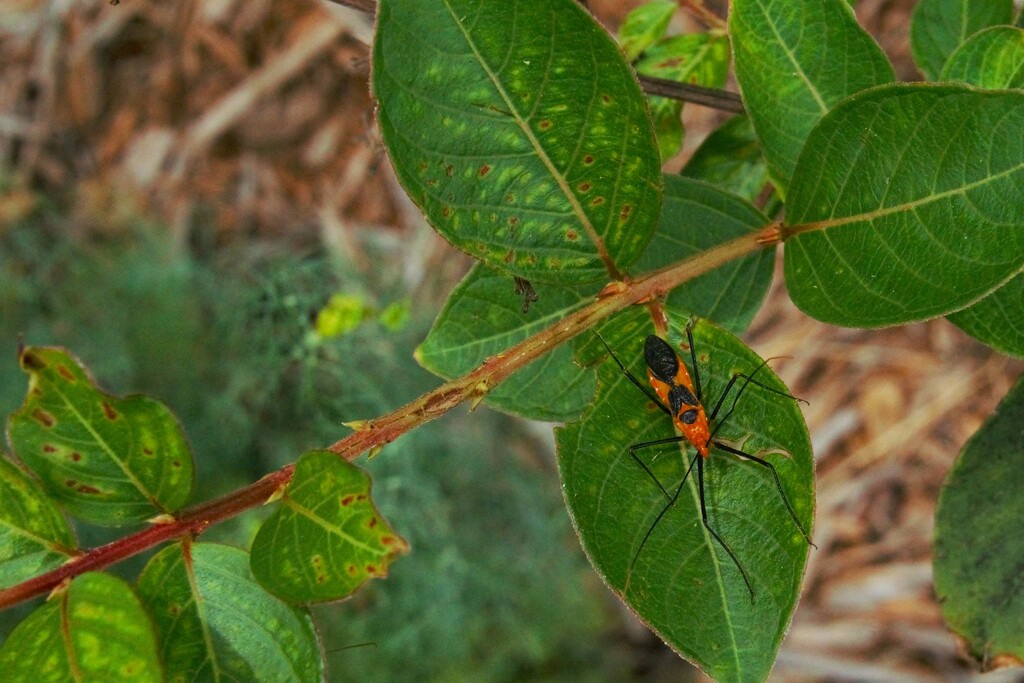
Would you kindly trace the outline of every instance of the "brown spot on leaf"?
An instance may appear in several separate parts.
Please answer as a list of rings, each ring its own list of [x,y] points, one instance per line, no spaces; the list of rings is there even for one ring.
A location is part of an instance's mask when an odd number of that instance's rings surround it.
[[[346,507],[351,504],[355,500],[355,496],[351,495],[347,495],[340,500],[340,504],[344,507]]]
[[[353,564],[349,564],[346,568],[347,573],[351,575],[355,575],[357,571],[357,567]]]
[[[599,197],[595,197],[591,202],[591,205],[596,207],[601,205],[605,202],[605,198],[601,196],[597,196]]]
[[[621,207],[619,219],[621,223],[627,221],[631,213],[632,206],[628,204],[626,204]]]
[[[581,193],[585,193],[589,191],[592,187],[591,182],[585,181],[578,184],[578,189]]]
[[[538,127],[540,130],[545,131],[551,128],[552,123],[549,119],[544,119],[539,122]]]
[[[83,484],[79,484],[76,488],[77,491],[81,493],[93,495],[101,493],[102,492],[98,489],[89,485]]]
[[[47,428],[52,428],[56,422],[55,418],[47,412],[37,407],[32,414],[32,418]]]
[[[65,481],[65,485],[70,488],[72,488],[77,484],[77,480],[71,479],[69,479]]]
[[[385,546],[400,545],[398,539],[394,536],[385,534],[380,537],[380,543]]]
[[[371,564],[367,564],[365,568],[366,573],[373,576],[379,576],[383,575],[379,567],[375,565]]]
[[[583,161],[584,165],[590,165],[594,163],[594,158],[593,156],[588,154],[584,156]]]
[[[43,444],[42,449],[43,453],[52,453],[56,451],[56,447],[51,444]]]
[[[510,250],[505,254],[503,258],[504,262],[509,263],[513,261],[515,256],[515,252]]]
[[[490,173],[492,167],[488,164],[483,164],[480,168],[478,173],[479,177],[483,178]]]
[[[171,461],[172,468],[177,469],[178,469],[182,466],[180,461],[176,460]]]
[[[154,452],[151,448],[144,446],[142,449],[143,454],[147,456],[151,456],[155,453]]]
[[[104,401],[100,403],[103,411],[106,418],[111,421],[117,420],[119,418],[119,414],[108,402]]]
[[[508,225],[513,228],[517,226],[519,219],[517,216],[510,216],[508,219]]]
[[[368,520],[367,524],[367,528],[369,529],[373,529],[377,525],[378,521],[376,517],[372,517]]]
[[[30,370],[41,370],[47,367],[47,363],[37,354],[31,351],[25,351],[21,357],[21,362],[23,367]]]
[[[72,452],[69,457],[72,461],[76,462],[81,461],[82,457],[81,453],[77,452]]]
[[[578,239],[578,235],[577,231],[573,229],[569,229],[566,233],[566,237],[571,241],[574,241]]]
[[[680,57],[673,57],[660,62],[660,66],[667,69],[676,67],[682,64],[684,60]]]
[[[425,161],[423,161],[418,164],[418,169],[420,173],[425,173],[429,168],[429,164]]]
[[[515,203],[516,199],[516,195],[510,193],[510,194],[505,195],[504,200],[506,203],[511,204]]]
[[[445,205],[442,209],[442,215],[447,218],[451,216],[452,210],[451,212],[451,207]]]
[[[449,164],[445,166],[445,173],[447,177],[452,177],[453,175],[454,169],[453,165]]]
[[[64,365],[62,364],[57,366],[57,370],[60,375],[66,380],[70,382],[76,382],[76,376]]]
[[[603,94],[601,99],[603,104],[609,104],[613,101],[612,100],[611,96],[607,94]]]

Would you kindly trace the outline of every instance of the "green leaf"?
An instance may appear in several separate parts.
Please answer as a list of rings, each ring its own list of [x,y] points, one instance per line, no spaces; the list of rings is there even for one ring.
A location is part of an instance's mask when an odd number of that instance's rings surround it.
[[[751,202],[758,200],[769,180],[767,165],[761,152],[759,143],[748,116],[740,115],[731,118],[709,135],[697,149],[680,173],[683,176],[714,184]]]
[[[1020,592],[1021,560],[1024,555],[1024,498],[1019,494],[1024,487],[1024,379],[1020,379],[1001,402],[996,411],[965,446],[947,478],[940,495],[936,512],[933,560],[936,592],[942,606],[943,615],[952,630],[962,637],[971,655],[980,661],[985,670],[1002,665],[1018,665],[1024,657],[1024,593]]]
[[[832,111],[812,133],[797,169],[786,210],[789,225],[818,228],[787,240],[785,250],[785,280],[794,302],[809,315],[833,324],[868,327],[905,323],[950,313],[973,303],[1013,277],[1024,265],[1024,203],[1015,200],[1024,184],[1024,93],[1015,91],[987,92],[956,85],[890,85],[854,96]]]
[[[949,320],[976,339],[1005,354],[1024,358],[1024,274],[1020,274],[976,304],[948,316]]]
[[[793,0],[785,3],[772,0],[732,0],[729,20],[730,34],[733,45],[736,75],[747,111],[757,132],[774,181],[782,194],[786,193],[799,155],[810,132],[827,111],[842,99],[863,89],[893,81],[892,66],[874,40],[859,26],[849,5],[841,0]]]
[[[959,80],[986,89],[1024,89],[1024,31],[1017,28],[999,26],[980,31],[964,42],[948,60],[942,74],[942,80]],[[1006,354],[1024,357],[1024,275],[1018,275],[977,303],[950,315],[948,319],[973,337]]]
[[[25,475],[19,468],[5,457],[0,456],[0,589],[9,587],[62,565],[76,553],[77,544],[67,520],[42,490],[38,482]]]
[[[645,50],[657,40],[664,36],[673,15],[678,7],[675,0],[653,0],[637,7],[629,12],[619,29],[617,37],[620,46],[628,62],[633,62]]]
[[[607,279],[611,269],[623,270],[638,258],[654,229],[660,204],[661,177],[654,135],[640,87],[613,40],[574,0],[444,0],[380,0],[373,56],[373,85],[382,137],[402,185],[430,222],[450,243],[497,269],[538,283],[577,284]]]
[[[193,458],[180,426],[166,405],[144,395],[118,398],[102,392],[87,375],[80,363],[67,352],[59,348],[29,347],[22,350],[19,359],[22,369],[31,376],[24,406],[9,417],[9,439],[16,454],[39,478],[49,493],[75,516],[99,525],[119,525],[139,521],[161,513],[173,513],[189,499],[193,483]]]
[[[679,35],[660,41],[648,49],[636,66],[638,72],[645,75],[708,87],[721,88],[727,79],[730,60],[728,36],[720,32]],[[665,97],[650,97],[650,105],[661,157],[663,161],[675,155],[682,146],[683,130],[681,118],[682,102]]]
[[[712,448],[705,467],[705,494],[709,524],[728,544],[749,575],[756,596],[753,603],[738,568],[702,526],[696,472],[688,478],[675,505],[658,522],[639,556],[637,552],[666,502],[658,487],[626,451],[631,444],[674,436],[672,421],[640,393],[610,358],[598,367],[598,396],[581,420],[556,431],[559,470],[570,512],[585,551],[603,580],[667,643],[718,681],[763,681],[769,672],[796,605],[809,546],[789,514],[768,469]],[[772,463],[804,529],[810,533],[814,507],[813,462],[806,426],[795,402],[750,384],[717,437]],[[754,372],[762,361],[735,337],[702,319],[692,331],[706,404],[712,407],[734,372]],[[653,329],[643,311],[627,311],[603,326],[604,337],[633,374],[643,377],[642,346]],[[672,444],[637,451],[669,492],[677,489],[695,450]],[[757,372],[757,379],[783,392],[785,388],[768,367]],[[582,361],[604,352],[600,343],[592,340]],[[669,339],[676,346],[686,335],[676,321]],[[690,354],[680,351],[689,366]]]
[[[763,227],[769,222],[756,208],[740,198],[704,182],[676,176],[666,176],[665,199],[658,228],[647,251],[637,264],[637,270],[644,272],[655,270],[694,255]],[[672,290],[666,299],[669,309],[681,313],[694,314],[709,318],[737,334],[746,329],[766,295],[771,282],[774,263],[774,250],[765,249],[745,257],[731,261]]]
[[[101,683],[163,681],[162,672],[151,622],[129,585],[119,578],[99,573],[86,573],[75,579],[66,590],[32,612],[10,635],[0,649],[0,668],[5,680],[39,683],[74,681]]]
[[[190,545],[185,549],[180,543],[167,547],[149,561],[138,580],[138,591],[155,622],[169,681],[225,680],[248,681],[323,681],[325,673],[317,635],[308,610],[291,606],[266,592],[255,582],[249,567],[248,554],[236,548],[208,543]]]
[[[941,75],[941,81],[962,81],[986,89],[1024,89],[1024,30],[1007,26],[997,26],[976,33],[959,47],[947,61]]]
[[[285,491],[279,507],[258,531],[251,548],[252,573],[262,586],[279,597],[293,603],[309,603],[341,599],[351,594],[370,578],[382,578],[397,555],[408,550],[408,544],[392,531],[376,509],[370,497],[370,477],[362,470],[329,451],[307,451],[300,457],[289,485]]]
[[[929,79],[937,78],[951,54],[971,36],[982,29],[1001,24],[1010,24],[1012,20],[1013,0],[920,0],[914,8],[910,30],[911,49],[917,65]]]
[[[467,275],[452,293],[425,340],[416,351],[416,359],[426,369],[446,379],[462,375],[483,363],[488,358],[504,351],[592,301],[597,289],[586,290],[566,287],[538,286],[536,299],[524,314],[522,297],[515,293],[512,279],[478,264]],[[532,419],[561,422],[578,417],[593,395],[595,387],[593,373],[583,371],[572,362],[571,345],[562,345],[518,371],[488,394],[484,401],[495,409]]]

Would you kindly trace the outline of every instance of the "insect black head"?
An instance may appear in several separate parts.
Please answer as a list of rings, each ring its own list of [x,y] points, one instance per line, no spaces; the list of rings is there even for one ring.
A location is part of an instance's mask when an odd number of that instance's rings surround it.
[[[645,361],[653,376],[666,384],[674,385],[679,366],[679,359],[669,344],[659,337],[652,335],[646,337],[644,353]]]

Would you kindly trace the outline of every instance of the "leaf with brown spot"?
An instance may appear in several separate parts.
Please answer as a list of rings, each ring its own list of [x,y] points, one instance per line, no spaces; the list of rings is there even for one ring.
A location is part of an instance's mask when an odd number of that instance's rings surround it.
[[[8,637],[0,650],[0,670],[4,681],[101,681],[105,683],[156,683],[165,680],[152,623],[133,591],[122,579],[100,573],[86,573],[73,580],[67,588],[35,609]]]
[[[0,588],[8,587],[61,565],[73,555],[77,545],[67,520],[37,482],[24,473],[6,457],[0,456]]]
[[[158,514],[171,514],[185,504],[191,494],[194,468],[191,453],[180,426],[169,409],[157,400],[144,396],[114,397],[99,389],[78,361],[63,349],[42,347],[23,348],[18,356],[22,369],[29,374],[29,387],[24,405],[9,417],[8,433],[14,453],[37,475],[46,491],[73,515],[96,524],[114,526],[143,520]]]
[[[506,274],[539,283],[572,285],[607,280],[609,273],[620,274],[638,258],[654,229],[661,200],[661,174],[656,142],[644,98],[635,75],[606,31],[574,0],[443,0],[381,0],[378,6],[372,77],[381,135],[400,182],[438,232],[456,246]],[[465,164],[467,159],[485,159],[490,170],[484,183],[481,171],[444,173],[452,165]],[[586,203],[576,188],[587,179],[606,202]],[[520,230],[512,234],[503,230],[511,213],[522,217]],[[636,207],[625,224],[618,220],[622,203]],[[581,238],[570,242],[562,237],[571,227]],[[445,207],[451,207],[452,220],[446,220]]]
[[[408,544],[392,530],[379,514],[370,496],[371,480],[365,472],[330,451],[316,450],[305,453],[298,461],[291,481],[282,498],[279,507],[258,531],[251,548],[251,565],[254,576],[270,592],[292,603],[312,603],[342,599],[357,590],[368,578],[384,577],[390,564],[398,555],[408,551]]]

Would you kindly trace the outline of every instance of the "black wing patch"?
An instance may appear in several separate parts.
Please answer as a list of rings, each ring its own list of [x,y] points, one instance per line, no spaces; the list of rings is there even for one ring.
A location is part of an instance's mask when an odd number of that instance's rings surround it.
[[[654,377],[671,386],[675,386],[675,378],[679,368],[679,359],[669,344],[659,337],[654,335],[646,337],[644,353],[646,363]]]

